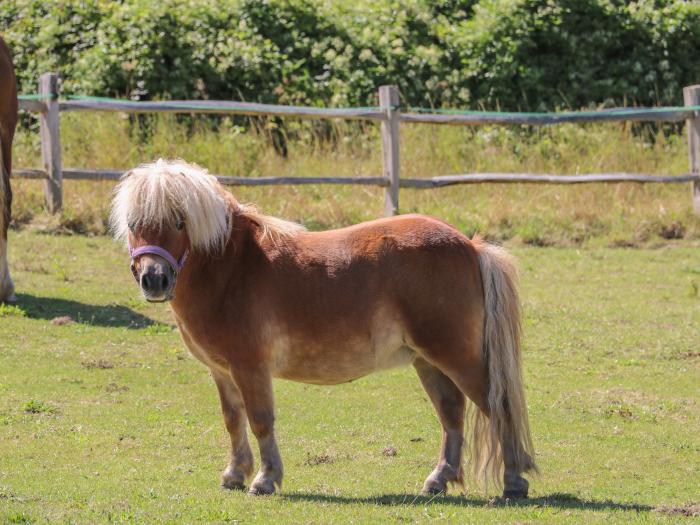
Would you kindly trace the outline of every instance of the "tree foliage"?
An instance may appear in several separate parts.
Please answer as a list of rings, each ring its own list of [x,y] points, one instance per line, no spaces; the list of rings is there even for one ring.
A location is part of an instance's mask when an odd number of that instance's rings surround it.
[[[676,0],[386,0],[379,2],[359,0],[354,4],[316,0],[98,0],[4,0],[0,5],[0,32],[12,48],[22,92],[35,92],[38,75],[47,71],[60,71],[65,93],[152,99],[229,99],[325,106],[374,105],[378,85],[393,83],[400,87],[404,104],[413,106],[532,110],[587,107],[593,105],[674,105],[682,103],[681,87],[700,82],[700,66],[694,63],[700,55],[700,3]]]

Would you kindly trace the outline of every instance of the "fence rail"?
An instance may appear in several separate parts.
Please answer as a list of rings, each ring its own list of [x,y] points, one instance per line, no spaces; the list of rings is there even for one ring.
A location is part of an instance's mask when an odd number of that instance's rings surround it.
[[[677,122],[692,118],[696,111],[679,108],[645,108],[638,110],[629,110],[613,109],[584,112],[568,112],[545,114],[491,113],[487,112],[443,113],[402,113],[400,118],[401,122],[455,125],[531,125],[536,126],[569,123],[580,123],[630,121],[665,122]]]
[[[63,101],[59,102],[59,111],[94,111],[140,113],[203,113],[230,114],[254,116],[264,115],[308,118],[371,120],[382,120],[386,118],[385,113],[377,108],[323,108],[276,105],[228,101],[119,101],[85,97],[84,99]]]
[[[576,184],[633,182],[638,183],[685,183],[700,180],[700,175],[686,174],[675,176],[659,176],[635,173],[611,173],[576,175],[534,174],[526,173],[473,173],[469,174],[447,175],[428,178],[399,178],[399,187],[419,189],[436,188],[459,184],[504,183]],[[231,186],[303,185],[308,184],[364,185],[384,187],[390,186],[386,177],[258,177],[254,178],[214,175],[221,184]],[[118,181],[125,172],[122,170],[63,169],[63,180]],[[26,179],[47,180],[49,175],[42,169],[21,169],[13,170],[13,175]]]
[[[221,184],[233,186],[324,184],[376,185],[385,189],[385,215],[396,215],[399,210],[399,188],[431,189],[460,184],[501,183],[575,184],[594,183],[690,183],[692,204],[696,213],[700,214],[700,107],[700,85],[684,88],[684,106],[664,108],[622,108],[597,111],[546,113],[512,113],[435,111],[431,112],[416,111],[400,112],[398,87],[385,85],[379,88],[379,107],[353,108],[323,108],[275,105],[229,101],[137,101],[108,99],[97,97],[71,97],[67,100],[59,100],[58,74],[45,72],[39,79],[39,96],[20,99],[20,109],[40,114],[43,169],[13,169],[14,176],[45,181],[46,207],[52,212],[60,211],[62,204],[62,183],[63,179],[117,181],[124,172],[120,170],[63,168],[61,164],[60,129],[60,111],[106,111],[130,113],[207,113],[323,119],[367,120],[381,122],[383,175],[379,177],[240,177],[216,175]],[[632,121],[676,122],[687,121],[690,173],[678,176],[659,176],[635,173],[609,173],[574,175],[562,175],[519,173],[472,173],[416,179],[400,178],[400,159],[399,136],[401,123],[423,123],[443,125],[551,125],[565,123]]]

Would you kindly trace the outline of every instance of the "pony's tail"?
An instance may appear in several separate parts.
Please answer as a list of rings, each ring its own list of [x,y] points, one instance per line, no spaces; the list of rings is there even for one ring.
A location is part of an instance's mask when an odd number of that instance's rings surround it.
[[[519,299],[517,291],[517,272],[511,257],[503,248],[488,243],[476,236],[472,241],[477,250],[483,286],[485,313],[483,335],[483,358],[488,370],[488,385],[487,412],[478,409],[474,410],[472,449],[471,456],[475,479],[486,489],[490,481],[500,487],[505,462],[503,447],[509,448],[508,467],[518,473],[537,470],[534,460],[534,450],[530,433],[522,376],[520,357],[521,351],[521,316]]]

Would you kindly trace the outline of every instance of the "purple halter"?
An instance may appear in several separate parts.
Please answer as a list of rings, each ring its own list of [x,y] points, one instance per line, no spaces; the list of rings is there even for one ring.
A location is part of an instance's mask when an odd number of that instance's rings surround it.
[[[170,252],[169,252],[163,248],[155,245],[145,245],[134,249],[128,240],[128,246],[131,259],[131,269],[132,273],[138,282],[138,278],[135,267],[135,259],[144,254],[150,254],[157,255],[165,259],[169,264],[176,276],[182,269],[187,259],[189,250],[185,250],[185,251],[178,261]]]

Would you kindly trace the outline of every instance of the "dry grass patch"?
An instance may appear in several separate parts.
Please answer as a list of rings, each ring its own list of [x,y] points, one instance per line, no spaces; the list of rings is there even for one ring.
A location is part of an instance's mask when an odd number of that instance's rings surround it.
[[[243,121],[226,119],[193,121],[166,115],[133,119],[117,114],[66,114],[62,118],[63,163],[71,167],[125,169],[161,157],[180,157],[207,167],[213,173],[248,177],[273,176],[377,176],[382,173],[380,144],[377,125],[336,122],[322,125],[311,121],[287,120],[288,158],[276,154],[266,129],[242,126]],[[401,210],[439,216],[468,233],[478,231],[496,240],[515,239],[534,246],[573,245],[595,242],[617,246],[641,246],[678,239],[700,239],[700,219],[692,212],[687,184],[645,185],[628,183],[567,186],[520,184],[481,184],[430,190],[401,190]],[[401,126],[402,177],[419,177],[470,172],[523,172],[565,174],[626,171],[653,174],[681,174],[688,171],[685,136],[674,126],[660,128],[612,124],[588,124],[544,127],[465,127],[406,125]],[[303,223],[312,230],[339,227],[382,216],[383,190],[372,187],[275,186],[271,187],[238,187],[231,190],[241,201],[256,203],[267,213]],[[30,224],[50,232],[104,233],[112,183],[66,181],[64,213],[54,219],[44,215],[42,182],[15,179],[14,227]],[[38,134],[21,128],[15,146],[15,166],[40,166]]]

